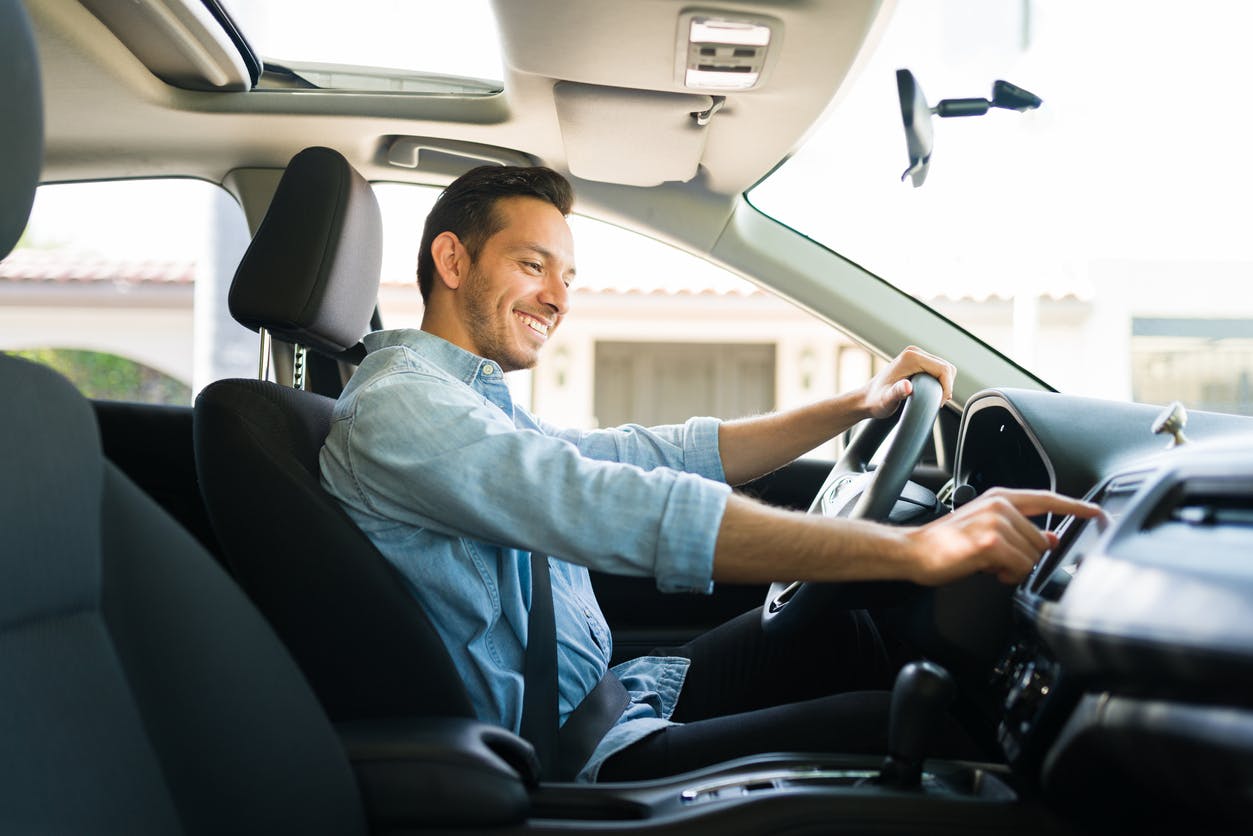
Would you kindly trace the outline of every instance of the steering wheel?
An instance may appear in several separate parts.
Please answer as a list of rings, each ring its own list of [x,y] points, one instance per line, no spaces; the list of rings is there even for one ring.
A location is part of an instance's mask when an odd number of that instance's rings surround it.
[[[920,372],[911,378],[913,390],[901,409],[886,418],[869,420],[849,445],[826,479],[810,507],[809,513],[832,517],[886,521],[917,465],[942,402],[942,389],[938,379]],[[836,605],[849,583],[806,583],[772,583],[762,610],[762,629],[775,631],[794,629],[807,622],[811,616]],[[898,429],[879,466],[869,471],[869,463],[895,425]]]

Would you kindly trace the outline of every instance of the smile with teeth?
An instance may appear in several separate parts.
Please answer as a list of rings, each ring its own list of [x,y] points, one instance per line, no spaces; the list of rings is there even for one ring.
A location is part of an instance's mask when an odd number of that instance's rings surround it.
[[[522,321],[526,326],[539,335],[546,338],[550,329],[550,324],[542,320],[521,311],[515,311],[515,313]]]

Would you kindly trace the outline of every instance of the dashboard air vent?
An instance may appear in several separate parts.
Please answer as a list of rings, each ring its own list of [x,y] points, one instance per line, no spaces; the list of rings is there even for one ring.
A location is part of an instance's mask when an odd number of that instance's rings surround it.
[[[1171,490],[1145,522],[1145,531],[1169,525],[1253,528],[1253,478],[1214,478],[1200,477],[1186,480]]]

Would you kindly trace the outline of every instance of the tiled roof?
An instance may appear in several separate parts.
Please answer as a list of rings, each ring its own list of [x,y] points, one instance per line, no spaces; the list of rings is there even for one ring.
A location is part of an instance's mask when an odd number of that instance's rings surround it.
[[[0,262],[0,282],[10,283],[25,282],[61,283],[166,284],[176,285],[193,283],[196,273],[196,262],[192,260],[123,260],[51,250],[19,249]]]

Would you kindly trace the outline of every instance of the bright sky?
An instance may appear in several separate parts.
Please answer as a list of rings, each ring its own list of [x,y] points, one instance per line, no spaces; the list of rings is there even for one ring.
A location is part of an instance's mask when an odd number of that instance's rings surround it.
[[[1247,203],[1253,172],[1246,162],[1253,118],[1242,87],[1253,74],[1253,53],[1246,40],[1253,27],[1253,4],[1242,0],[1207,0],[1185,4],[1155,0],[1052,0],[1030,4],[1029,43],[1023,48],[1023,4],[999,0],[955,0],[948,4],[969,13],[962,26],[939,14],[946,4],[930,0],[900,0],[892,27],[848,96],[796,157],[752,195],[757,205],[884,276],[929,295],[968,282],[994,284],[1003,290],[1016,279],[1048,283],[1083,274],[1077,266],[1095,259],[1249,260]],[[898,67],[910,67],[933,106],[939,99],[989,95],[992,80],[1002,77],[1043,97],[1043,108],[1023,115],[999,110],[978,118],[933,120],[935,143],[929,177],[920,190],[895,182],[907,164],[893,74]]]
[[[495,19],[487,0],[246,0],[225,0],[225,5],[259,54],[274,61],[299,60],[413,70],[496,80],[504,79]]]

